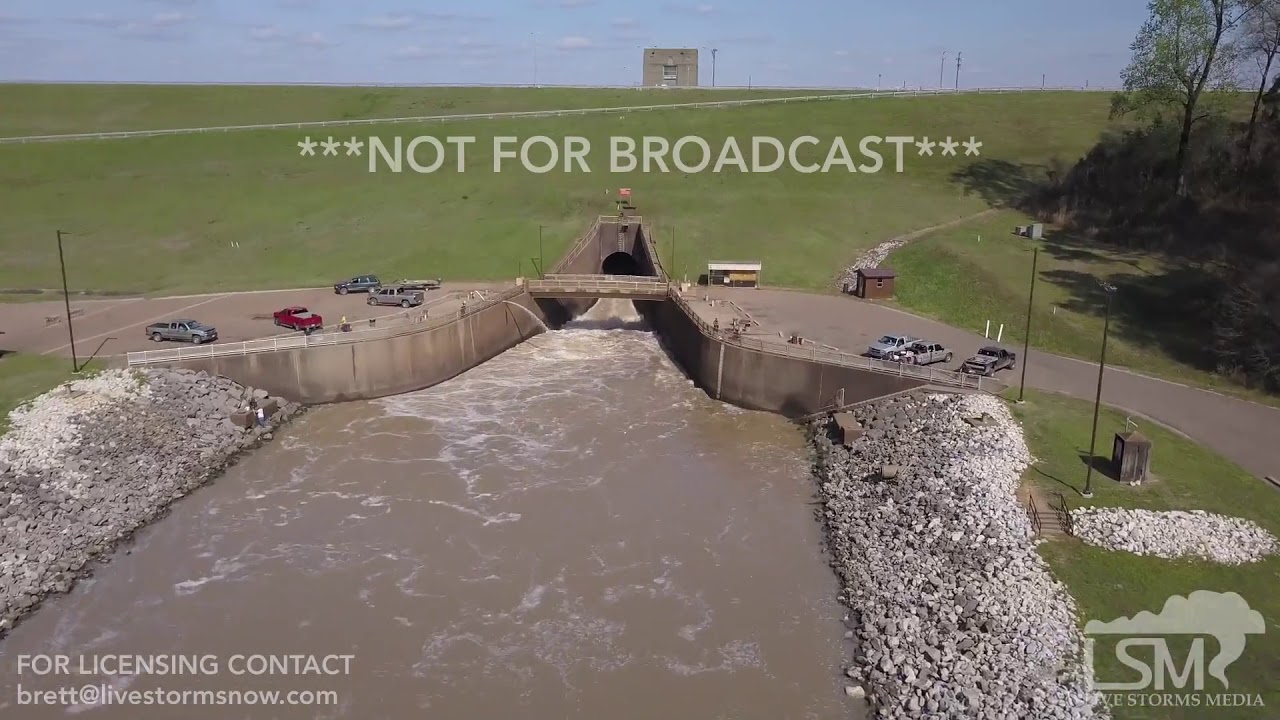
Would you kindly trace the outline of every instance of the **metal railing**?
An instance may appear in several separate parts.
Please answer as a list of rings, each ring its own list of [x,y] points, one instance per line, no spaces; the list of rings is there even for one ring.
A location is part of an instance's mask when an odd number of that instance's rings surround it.
[[[929,383],[982,390],[982,376],[879,360],[849,353],[761,340],[732,334],[723,329],[717,329],[705,322],[674,287],[668,293],[705,335],[728,344],[772,355],[802,359],[834,365],[924,380]]]
[[[1098,88],[1008,88],[942,89],[916,89],[852,92],[697,102],[550,110],[375,118],[293,122],[127,131],[0,137],[0,144],[139,138],[203,133],[287,129],[298,129],[461,121],[559,117],[581,115],[655,111],[679,109],[698,109],[755,105],[886,97],[917,97],[947,95],[1023,93],[1027,92],[1102,91]]]
[[[1042,531],[1042,525],[1037,505],[1032,494],[1028,493],[1027,500],[1028,504],[1027,508],[1034,533],[1038,536]]]
[[[129,366],[205,358],[242,355],[354,343],[377,339],[386,339],[443,327],[521,294],[525,291],[517,285],[457,311],[433,317],[413,309],[406,314],[377,319],[376,323],[366,328],[344,332],[337,330],[301,336],[285,336],[225,344],[214,344],[127,353],[126,359]]]
[[[532,294],[555,293],[586,293],[606,295],[641,296],[645,297],[658,296],[665,298],[670,290],[667,282],[659,280],[634,280],[610,279],[618,276],[586,276],[570,276],[550,277],[542,280],[525,280],[524,288]]]
[[[558,271],[566,267],[590,245],[595,242],[598,234],[598,229],[604,216],[599,216],[587,229],[553,267],[551,273],[546,274],[554,274]]]
[[[659,251],[654,240],[651,226],[642,224],[640,230],[644,240],[644,245],[655,270],[658,276],[664,279],[670,280],[674,280],[669,273],[664,267],[662,263]]]
[[[1065,496],[1060,492],[1056,492],[1055,496],[1058,502],[1056,507],[1051,502],[1051,508],[1057,515],[1063,530],[1068,536],[1074,536],[1074,522]]]

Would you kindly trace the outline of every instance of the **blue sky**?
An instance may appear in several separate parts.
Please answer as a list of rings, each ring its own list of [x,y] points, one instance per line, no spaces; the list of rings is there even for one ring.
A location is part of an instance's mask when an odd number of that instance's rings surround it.
[[[477,0],[455,3],[396,0],[72,0],[6,0],[0,4],[0,80],[399,83],[533,83],[549,84],[632,84],[638,81],[642,46],[702,48],[702,84],[711,84],[711,47],[717,48],[717,85],[858,86],[937,86],[941,53],[948,50],[944,83],[955,84],[955,52],[962,51],[961,86],[1040,85],[1042,72],[1050,85],[1116,86],[1128,56],[1128,45],[1146,15],[1145,3],[1134,0],[930,0],[858,2],[851,0],[682,0],[649,2],[605,0]]]

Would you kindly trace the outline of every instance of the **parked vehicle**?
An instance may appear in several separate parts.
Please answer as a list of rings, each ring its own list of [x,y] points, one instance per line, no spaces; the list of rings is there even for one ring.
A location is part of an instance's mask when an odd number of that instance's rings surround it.
[[[951,362],[954,354],[936,342],[918,341],[906,347],[890,353],[890,359],[900,362],[917,365],[928,365],[940,362]]]
[[[893,353],[899,351],[921,339],[906,335],[884,335],[876,342],[869,346],[866,354],[873,358],[886,359]]]
[[[368,292],[381,286],[381,284],[377,276],[373,275],[360,275],[334,284],[334,289],[335,293],[344,295],[350,292]]]
[[[433,280],[411,280],[403,279],[394,284],[402,289],[429,291],[442,287],[442,279],[437,278]]]
[[[305,307],[299,306],[291,306],[275,312],[273,318],[275,325],[295,330],[301,330],[308,334],[323,329],[323,320],[321,316],[311,312]]]
[[[404,289],[397,286],[389,286],[371,290],[367,301],[368,305],[399,305],[406,308],[422,305],[425,299],[422,291]]]
[[[1016,354],[1012,351],[996,346],[987,346],[980,349],[975,356],[969,358],[961,365],[960,372],[964,373],[991,376],[1001,369],[1014,369],[1016,365]]]
[[[164,340],[171,340],[189,342],[197,345],[215,340],[219,337],[216,328],[194,320],[182,319],[167,322],[155,323],[146,327],[146,334],[155,342],[160,342]]]

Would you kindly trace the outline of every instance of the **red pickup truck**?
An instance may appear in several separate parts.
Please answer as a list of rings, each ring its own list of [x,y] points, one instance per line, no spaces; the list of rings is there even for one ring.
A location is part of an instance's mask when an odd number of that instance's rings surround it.
[[[300,330],[308,334],[320,330],[323,326],[323,320],[321,316],[310,312],[307,308],[299,306],[291,306],[275,312],[273,316],[275,325],[295,330]]]

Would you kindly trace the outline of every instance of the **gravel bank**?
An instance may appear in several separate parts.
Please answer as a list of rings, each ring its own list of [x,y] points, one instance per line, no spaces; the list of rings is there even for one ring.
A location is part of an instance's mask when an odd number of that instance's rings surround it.
[[[1035,551],[1029,519],[1015,494],[1023,471],[1031,460],[1019,427],[999,400],[985,396],[907,395],[854,410],[867,432],[848,449],[833,441],[825,423],[814,434],[828,545],[843,586],[842,601],[851,609],[849,624],[856,650],[847,675],[858,684],[846,690],[853,698],[867,692],[879,717],[1096,718],[1109,716],[1098,695],[1087,689],[1074,601]],[[988,414],[991,423],[975,428],[963,419]]]
[[[230,422],[230,413],[243,408],[251,396],[265,402],[267,392],[244,387],[226,379],[179,370],[114,371],[66,384],[11,414],[11,430],[0,439],[0,638],[49,594],[67,592],[78,578],[87,575],[95,558],[104,559],[120,541],[163,513],[169,504],[218,475],[237,455],[273,438],[271,432],[302,409],[279,398],[279,409],[266,428],[243,429]]]
[[[1137,509],[1090,507],[1071,510],[1075,533],[1082,541],[1099,547],[1171,559],[1187,557],[1195,557],[1222,564],[1235,565],[1256,562],[1280,550],[1280,545],[1271,533],[1249,520],[1197,511],[1154,511]]]

